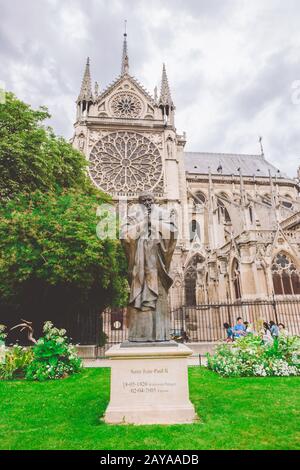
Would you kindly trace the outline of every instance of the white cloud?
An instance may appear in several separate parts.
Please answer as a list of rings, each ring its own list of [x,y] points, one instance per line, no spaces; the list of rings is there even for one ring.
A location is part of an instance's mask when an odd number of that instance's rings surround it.
[[[267,158],[293,177],[300,162],[300,146],[299,129],[300,105],[293,104],[291,97],[292,82],[300,79],[300,2],[296,0],[251,0],[163,0],[67,0],[26,0],[11,0],[2,5],[2,29],[0,33],[0,61],[2,65],[0,79],[21,98],[34,105],[47,104],[53,117],[51,122],[58,133],[70,138],[75,111],[75,101],[79,90],[85,59],[89,55],[94,80],[99,80],[102,89],[119,74],[124,18],[128,19],[128,39],[131,71],[151,92],[160,81],[162,62],[166,62],[169,80],[177,110],[176,123],[179,132],[186,130],[188,137],[188,150],[259,153],[258,136],[263,134]]]
[[[71,42],[75,40],[81,40],[88,39],[88,19],[85,14],[81,11],[79,6],[74,4],[63,4],[59,11],[60,15],[61,23],[59,27],[66,41]]]

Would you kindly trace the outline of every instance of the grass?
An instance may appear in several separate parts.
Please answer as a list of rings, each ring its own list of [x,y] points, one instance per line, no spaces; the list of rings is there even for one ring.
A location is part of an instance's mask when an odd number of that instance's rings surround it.
[[[189,368],[190,388],[190,395],[200,418],[198,423],[190,425],[160,426],[121,426],[107,425],[99,420],[105,410],[109,400],[109,369],[85,369],[79,374],[60,381],[39,383],[24,381],[0,382],[0,449],[95,449],[99,450],[126,449],[158,450],[227,449],[299,449],[299,411],[300,399],[298,378],[243,378],[225,379],[212,372],[200,367]]]

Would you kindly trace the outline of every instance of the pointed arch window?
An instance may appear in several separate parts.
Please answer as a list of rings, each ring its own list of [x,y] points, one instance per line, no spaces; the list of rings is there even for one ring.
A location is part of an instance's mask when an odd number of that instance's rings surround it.
[[[193,219],[190,224],[190,242],[194,242],[196,235],[199,240],[200,240],[201,236],[200,231],[200,227],[199,223],[195,220]]]
[[[226,222],[224,223],[230,224],[231,223],[231,219],[229,213],[222,200],[218,198],[217,200],[218,212],[218,219],[219,223],[221,223]]]
[[[282,205],[286,208],[291,209],[293,208],[293,205],[291,197],[289,195],[285,195],[285,197],[282,201]]]
[[[206,198],[205,194],[200,191],[199,191],[193,194],[193,209],[201,213],[206,203]]]
[[[204,205],[206,202],[206,196],[201,191],[197,191],[199,192],[196,192],[195,197],[196,195],[195,199],[195,203],[197,204]]]
[[[283,253],[279,253],[273,260],[272,269],[273,286],[275,295],[300,295],[300,274],[291,258],[287,254]]]
[[[250,221],[252,225],[253,223],[253,210],[251,206],[249,207],[249,211]]]
[[[197,285],[197,269],[198,265],[204,263],[204,258],[197,253],[191,260],[186,270],[184,280],[185,278],[185,302],[186,306],[195,306],[197,303],[196,289]]]

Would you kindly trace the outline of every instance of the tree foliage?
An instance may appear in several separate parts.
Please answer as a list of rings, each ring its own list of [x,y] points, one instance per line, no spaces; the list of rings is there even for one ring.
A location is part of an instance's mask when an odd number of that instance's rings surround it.
[[[103,197],[96,195],[88,195],[69,190],[60,194],[44,193],[37,191],[29,195],[19,196],[18,200],[11,200],[7,204],[0,206],[0,295],[7,298],[22,297],[25,288],[33,280],[38,280],[50,285],[59,285],[75,291],[87,300],[92,297],[103,307],[111,302],[115,304],[122,303],[126,295],[125,268],[125,259],[119,240],[107,239],[99,240],[96,235],[96,228],[97,222],[96,211],[98,206],[103,203]]]
[[[12,198],[20,192],[27,193],[39,189],[43,191],[53,191],[59,188],[78,188],[85,190],[91,187],[86,171],[86,161],[83,155],[75,149],[61,137],[56,137],[52,129],[43,125],[45,120],[51,116],[45,107],[35,110],[15,97],[12,93],[6,93],[5,104],[0,104],[0,199],[5,200]]]
[[[77,330],[81,330],[87,316],[92,323],[94,313],[100,313],[106,306],[124,304],[127,295],[126,262],[119,240],[113,239],[99,239],[96,234],[97,218],[96,211],[98,206],[109,201],[109,197],[94,188],[87,174],[85,157],[62,138],[55,136],[53,131],[44,124],[49,115],[46,107],[35,110],[15,97],[12,93],[6,93],[6,102],[0,106],[0,308],[9,322],[12,316],[35,320],[34,326],[50,318],[65,328],[67,320],[77,315]]]

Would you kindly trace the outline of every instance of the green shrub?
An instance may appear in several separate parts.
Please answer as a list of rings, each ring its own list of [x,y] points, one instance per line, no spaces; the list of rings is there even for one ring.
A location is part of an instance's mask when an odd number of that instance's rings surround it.
[[[27,368],[32,361],[33,357],[33,353],[32,348],[26,348],[16,345],[11,348],[7,348],[4,350],[3,359],[0,364],[0,379],[8,380],[20,378],[24,378]]]
[[[273,344],[265,344],[259,336],[250,334],[237,340],[236,342],[223,344],[217,347],[216,353],[212,356],[207,354],[208,364],[208,368],[226,377],[257,376],[293,376],[300,375],[300,338],[295,336],[291,337],[282,336],[274,340]]]
[[[51,322],[45,322],[43,330],[44,336],[38,340],[37,344],[33,348],[33,360],[28,366],[26,372],[26,378],[32,380],[45,380],[62,378],[79,371],[81,367],[82,363],[81,359],[77,355],[76,347],[70,344],[64,329],[56,329]]]

